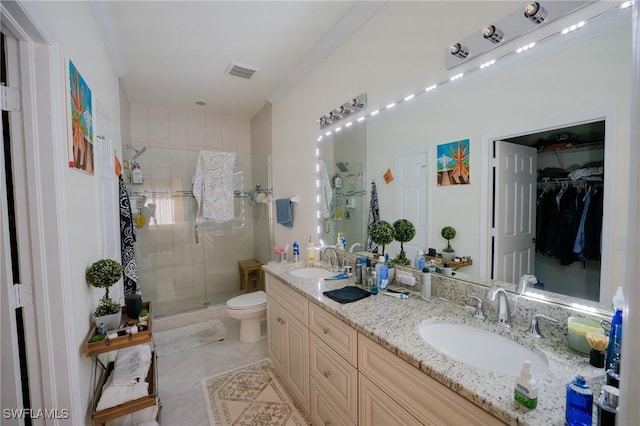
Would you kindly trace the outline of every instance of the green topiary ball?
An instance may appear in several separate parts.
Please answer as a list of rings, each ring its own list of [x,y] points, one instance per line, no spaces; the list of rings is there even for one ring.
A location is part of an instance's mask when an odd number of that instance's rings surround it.
[[[102,259],[95,262],[86,269],[86,279],[87,283],[95,287],[102,288],[108,288],[117,282],[122,277],[123,267],[119,262],[111,259]]]
[[[382,253],[384,254],[384,247],[388,244],[393,243],[395,236],[395,231],[393,227],[389,222],[381,220],[371,225],[369,232],[371,238],[376,244],[381,245],[383,249]]]
[[[414,238],[416,231],[415,227],[409,220],[405,219],[400,219],[395,221],[393,225],[395,233],[395,239],[401,243],[410,241]]]

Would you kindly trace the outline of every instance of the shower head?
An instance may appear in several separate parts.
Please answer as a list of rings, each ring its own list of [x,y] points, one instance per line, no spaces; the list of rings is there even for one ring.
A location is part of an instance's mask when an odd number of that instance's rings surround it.
[[[347,163],[341,162],[339,162],[335,164],[342,173],[343,171],[343,173],[348,171]]]
[[[139,150],[136,149],[132,147],[132,148],[135,152],[135,153],[132,158],[132,160],[134,160],[138,158],[141,155],[147,150],[147,147],[144,147]]]

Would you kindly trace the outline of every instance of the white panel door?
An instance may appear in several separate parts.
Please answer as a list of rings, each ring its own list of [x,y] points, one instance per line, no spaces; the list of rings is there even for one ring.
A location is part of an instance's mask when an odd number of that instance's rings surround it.
[[[413,223],[416,228],[416,234],[410,242],[404,243],[404,248],[408,258],[413,260],[418,250],[424,250],[426,246],[427,224],[427,176],[426,171],[427,157],[426,153],[415,153],[396,156],[395,163],[396,175],[394,220],[401,219],[406,219]],[[395,249],[399,252],[399,246]]]
[[[534,148],[523,146],[502,141],[495,141],[494,216],[494,227],[493,278],[502,281],[516,283],[521,275],[534,273],[535,254],[536,216],[536,193],[537,153]]]

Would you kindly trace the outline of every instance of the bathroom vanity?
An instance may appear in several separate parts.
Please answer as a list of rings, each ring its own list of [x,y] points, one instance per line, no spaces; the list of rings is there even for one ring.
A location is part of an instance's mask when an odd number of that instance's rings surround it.
[[[400,299],[378,295],[343,305],[323,296],[322,292],[354,284],[353,279],[333,281],[295,276],[289,272],[300,265],[278,263],[265,265],[266,277],[268,332],[268,349],[275,366],[316,425],[456,424],[483,425],[501,424],[564,425],[565,385],[579,373],[596,382],[604,371],[590,366],[588,360],[571,353],[566,345],[566,332],[556,325],[546,324],[547,338],[537,339],[526,335],[526,326],[532,311],[523,301],[514,314],[514,323],[510,332],[494,324],[495,308],[485,301],[487,319],[483,321],[472,317],[473,309],[462,306],[467,295],[485,296],[486,288],[437,276],[433,277],[434,294],[449,290],[447,301],[437,297],[430,301],[415,297]],[[529,412],[513,401],[514,374],[502,372],[499,364],[490,371],[455,360],[425,342],[418,331],[423,322],[444,322],[470,325],[502,335],[528,348],[547,363],[545,372],[534,375],[539,384],[537,409]]]

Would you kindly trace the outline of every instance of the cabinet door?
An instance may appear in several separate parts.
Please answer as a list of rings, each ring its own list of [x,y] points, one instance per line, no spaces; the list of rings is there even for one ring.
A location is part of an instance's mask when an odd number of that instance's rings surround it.
[[[307,412],[309,411],[309,330],[303,325],[288,314],[285,320],[285,341],[286,345],[283,349],[286,354],[285,372],[284,375],[292,391],[298,400],[304,407]]]
[[[398,404],[390,398],[372,382],[360,373],[359,378],[359,425],[365,426],[414,425],[422,424],[417,419],[412,416]]]
[[[285,317],[283,309],[279,305],[269,298],[267,300],[267,337],[268,353],[277,371],[284,375],[284,342],[284,331]]]

